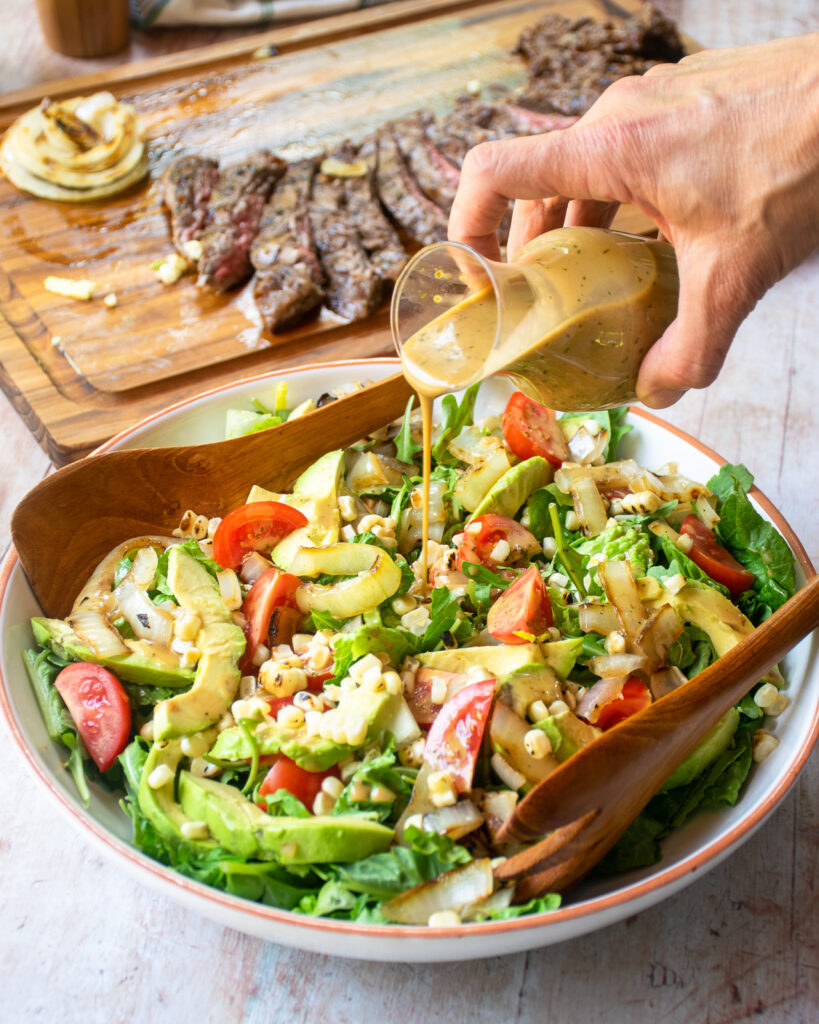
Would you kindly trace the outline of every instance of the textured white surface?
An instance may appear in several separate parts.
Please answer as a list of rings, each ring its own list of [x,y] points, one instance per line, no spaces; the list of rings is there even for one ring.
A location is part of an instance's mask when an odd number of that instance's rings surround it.
[[[53,810],[0,729],[0,878],[0,969],[3,1021],[121,1021],[318,1022],[377,1024],[432,1022],[653,1022],[726,1024],[730,1021],[813,1022],[819,1013],[819,927],[817,915],[819,806],[819,755],[814,754],[794,790],[769,822],[731,859],[670,900],[596,934],[534,952],[467,964],[405,966],[359,963],[289,950],[218,926],[142,888],[91,850]],[[719,380],[706,392],[692,393],[662,415],[733,461],[746,461],[761,487],[788,518],[815,563],[819,562],[816,393],[819,382],[819,257],[815,257],[768,294],[742,328]],[[707,47],[748,43],[819,28],[815,1],[666,0],[659,5]],[[4,398],[0,398],[0,551],[7,546],[9,513],[18,499],[44,472],[48,462]],[[41,81],[54,76],[44,61],[37,70]]]

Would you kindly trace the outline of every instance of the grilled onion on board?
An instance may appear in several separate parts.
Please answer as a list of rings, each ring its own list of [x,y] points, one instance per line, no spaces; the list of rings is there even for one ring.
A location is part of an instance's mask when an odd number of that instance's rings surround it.
[[[69,202],[91,201],[120,193],[141,179],[147,171],[148,163],[143,128],[133,107],[117,101],[110,93],[100,92],[87,97],[74,97],[55,104],[46,98],[40,106],[24,114],[10,126],[0,146],[0,168],[14,185],[41,198]]]

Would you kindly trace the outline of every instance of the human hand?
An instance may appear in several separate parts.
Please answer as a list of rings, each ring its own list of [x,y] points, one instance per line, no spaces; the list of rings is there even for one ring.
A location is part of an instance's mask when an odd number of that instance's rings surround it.
[[[631,203],[651,218],[675,248],[680,275],[678,316],[644,358],[636,390],[642,402],[657,409],[674,403],[688,388],[704,388],[716,378],[737,329],[766,290],[819,247],[819,33],[742,48],[697,53],[674,65],[658,65],[643,76],[615,81],[574,127],[522,139],[485,143],[468,152],[449,222],[449,239],[467,243],[490,258],[500,258],[496,231],[511,199],[516,200],[508,246],[510,258],[533,236],[562,225],[609,226],[620,203]]]

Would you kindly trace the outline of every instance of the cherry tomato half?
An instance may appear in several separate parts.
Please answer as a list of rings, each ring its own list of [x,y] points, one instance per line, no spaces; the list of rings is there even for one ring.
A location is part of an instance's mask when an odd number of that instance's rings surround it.
[[[316,798],[321,790],[322,782],[329,777],[339,778],[339,769],[334,766],[324,772],[311,772],[301,767],[294,761],[280,753],[268,771],[258,791],[260,798],[283,789],[301,801],[311,813]],[[259,806],[266,810],[266,803],[262,800]]]
[[[213,538],[213,556],[215,561],[224,568],[238,569],[245,553],[252,551],[268,551],[295,529],[308,525],[308,520],[302,512],[283,503],[272,501],[260,501],[246,504],[232,511],[220,521]]]
[[[127,696],[120,682],[111,672],[100,666],[83,662],[77,662],[64,667],[55,680],[55,686],[65,703],[81,737],[91,757],[101,771],[107,771],[128,743],[131,724],[131,713]]]
[[[470,790],[479,752],[492,704],[496,680],[490,679],[472,683],[460,690],[442,706],[429,730],[424,751],[424,759],[435,770],[443,770],[449,772],[453,778],[457,791],[462,793]]]
[[[646,684],[636,677],[630,677],[624,685],[622,692],[600,708],[594,725],[604,731],[610,728],[651,704],[651,694]]]
[[[569,457],[568,443],[559,425],[554,411],[536,402],[520,392],[515,392],[509,400],[502,418],[503,437],[510,450],[519,458],[524,460],[536,456],[544,456],[555,468],[559,468]]]
[[[246,621],[243,627],[246,639],[246,648],[240,663],[240,669],[244,674],[252,665],[259,644],[289,643],[301,617],[295,605],[294,593],[300,584],[299,577],[271,568],[254,582],[242,605],[241,611]],[[275,629],[275,636],[271,641],[270,632]]]
[[[690,514],[683,521],[680,533],[692,538],[692,546],[687,556],[711,578],[727,587],[733,600],[751,587],[755,578],[752,572],[746,569],[721,545],[715,540],[713,532],[696,515]]]
[[[507,644],[523,644],[529,641],[515,634],[521,632],[537,636],[545,632],[553,623],[552,608],[546,587],[537,568],[533,565],[514,581],[491,606],[487,618],[487,630],[491,635]]]
[[[465,562],[479,563],[494,570],[499,565],[509,565],[523,557],[531,555],[540,550],[540,546],[532,533],[511,517],[488,513],[472,520],[465,528],[463,539],[458,549],[457,560],[457,568],[461,569]],[[500,540],[506,541],[510,550],[507,556],[498,560],[493,559],[493,553]]]

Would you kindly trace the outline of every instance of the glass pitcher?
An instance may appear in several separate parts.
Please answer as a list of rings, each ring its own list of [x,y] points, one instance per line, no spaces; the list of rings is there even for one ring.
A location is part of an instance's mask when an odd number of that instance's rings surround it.
[[[674,250],[668,243],[599,228],[577,227],[552,230],[530,241],[510,264],[490,261],[461,243],[439,243],[420,250],[410,261],[397,281],[391,305],[391,329],[407,380],[419,391],[432,396],[457,390],[495,373],[507,375],[529,396],[553,408],[576,411],[609,408],[633,401],[640,362],[676,315],[679,283]]]

